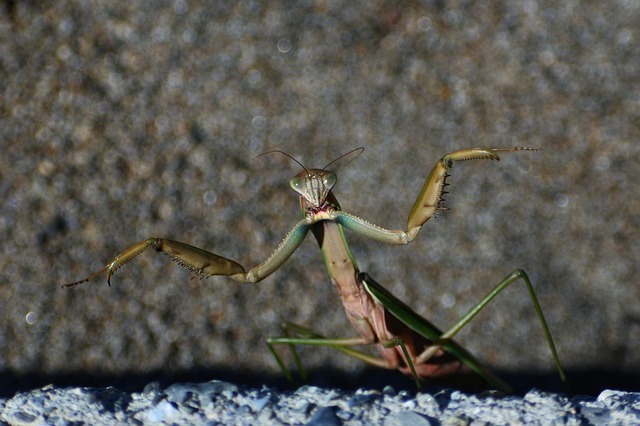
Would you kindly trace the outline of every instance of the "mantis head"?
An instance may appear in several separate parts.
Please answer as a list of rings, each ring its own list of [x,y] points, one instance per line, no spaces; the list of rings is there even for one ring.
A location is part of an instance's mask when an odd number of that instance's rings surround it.
[[[290,184],[291,188],[303,197],[313,206],[318,209],[322,207],[328,195],[333,187],[337,182],[337,178],[336,174],[325,169],[306,169],[291,179]]]
[[[290,158],[304,169],[290,180],[290,187],[295,191],[311,205],[314,209],[321,209],[325,204],[326,200],[337,181],[337,174],[326,169],[337,161],[355,153],[356,155],[350,159],[345,165],[349,163],[359,156],[364,150],[363,146],[350,151],[338,157],[321,169],[308,169],[299,161],[285,152],[280,150],[271,150],[259,155],[260,156],[272,153],[280,153]]]

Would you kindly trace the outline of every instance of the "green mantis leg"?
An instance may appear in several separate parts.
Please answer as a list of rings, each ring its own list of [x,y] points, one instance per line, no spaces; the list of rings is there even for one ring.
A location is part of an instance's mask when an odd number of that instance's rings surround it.
[[[367,291],[377,300],[394,316],[415,332],[434,342],[412,361],[401,338],[383,342],[385,347],[401,346],[419,390],[420,382],[413,366],[425,363],[441,349],[455,356],[489,383],[497,388],[509,391],[512,389],[507,384],[488,370],[467,351],[453,340],[454,336],[478,314],[486,305],[511,284],[521,280],[526,286],[544,331],[547,342],[560,377],[569,392],[571,391],[546,320],[530,280],[525,271],[518,268],[499,283],[478,303],[448,330],[443,333],[426,320],[402,303],[366,274],[360,274],[360,279]],[[289,381],[293,382],[293,377],[275,350],[274,345],[281,344],[290,346],[302,378],[306,381],[306,374],[294,345],[308,345],[329,346],[355,358],[381,368],[394,369],[398,365],[391,365],[384,359],[355,350],[352,346],[366,345],[372,343],[363,338],[343,338],[333,339],[327,338],[307,328],[284,322],[281,326],[286,337],[268,338],[267,343],[278,364]],[[291,337],[292,333],[301,337]]]
[[[396,369],[398,365],[393,365],[383,358],[365,353],[352,348],[352,346],[363,346],[372,343],[363,338],[327,338],[319,334],[308,328],[288,322],[282,322],[281,328],[285,337],[268,337],[266,340],[270,350],[286,378],[292,383],[294,383],[293,376],[280,357],[274,347],[274,345],[288,345],[294,357],[295,363],[298,370],[303,381],[307,381],[307,375],[300,358],[295,348],[295,345],[329,346],[346,354],[376,367],[388,369]],[[414,378],[417,388],[421,390],[421,384],[418,377],[405,345],[401,338],[397,338],[382,343],[385,348],[400,346],[408,362]],[[295,334],[302,337],[291,337],[291,334]]]
[[[566,375],[562,366],[546,320],[530,280],[525,271],[521,269],[517,269],[506,277],[478,303],[473,307],[455,324],[448,330],[437,337],[434,336],[434,327],[399,301],[381,286],[370,278],[367,274],[361,274],[361,280],[370,294],[381,303],[396,317],[410,328],[425,337],[434,341],[433,345],[428,348],[416,357],[416,364],[424,363],[442,348],[446,351],[454,355],[483,377],[491,378],[490,382],[494,380],[493,376],[466,351],[452,340],[455,335],[481,311],[487,304],[512,283],[521,280],[526,286],[541,324],[555,364],[561,380],[569,392],[571,392]]]

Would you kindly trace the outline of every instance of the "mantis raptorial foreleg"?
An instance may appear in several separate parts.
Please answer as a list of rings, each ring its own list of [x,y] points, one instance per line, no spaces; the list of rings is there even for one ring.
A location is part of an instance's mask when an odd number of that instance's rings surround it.
[[[500,160],[496,152],[523,151],[538,151],[533,148],[513,147],[488,149],[484,148],[475,148],[459,150],[445,155],[435,165],[428,176],[411,210],[406,231],[385,229],[339,209],[316,211],[312,214],[306,213],[305,218],[298,222],[269,257],[262,262],[247,271],[237,262],[185,243],[162,238],[151,238],[133,245],[122,252],[101,269],[84,279],[63,285],[63,287],[72,287],[89,281],[106,271],[109,285],[111,276],[122,266],[150,247],[169,256],[179,264],[194,273],[194,277],[205,278],[215,275],[228,276],[237,281],[255,283],[267,277],[281,266],[295,251],[302,242],[313,224],[324,221],[334,221],[355,232],[376,240],[391,244],[407,244],[415,239],[423,225],[440,210],[443,210],[443,196],[447,177],[455,162],[477,159]],[[334,174],[323,169],[321,185],[307,185],[302,177],[295,177],[291,182],[291,187],[309,203],[323,203],[327,200],[338,205],[330,189],[337,182]]]
[[[441,210],[445,210],[443,196],[447,185],[446,180],[450,171],[456,162],[481,159],[500,160],[497,152],[530,151],[536,151],[540,149],[521,147],[514,147],[510,148],[475,148],[459,150],[445,155],[435,165],[428,176],[409,214],[406,231],[385,229],[344,211],[337,211],[333,219],[344,227],[369,238],[390,244],[407,244],[415,239],[424,224]]]
[[[147,240],[137,243],[126,249],[101,269],[82,280],[66,284],[62,287],[70,287],[87,282],[105,271],[107,272],[107,281],[110,286],[110,278],[119,268],[146,250],[151,247],[158,252],[163,252],[182,266],[194,272],[194,278],[199,277],[203,278],[212,275],[227,275],[240,274],[244,272],[244,268],[239,264],[231,260],[187,244],[177,241],[159,238],[149,238]]]
[[[214,275],[228,276],[238,281],[245,282],[256,282],[269,275],[290,257],[304,239],[309,228],[309,224],[305,220],[301,220],[288,234],[271,256],[263,262],[246,272],[243,266],[234,261],[185,243],[168,239],[158,238],[151,238],[133,245],[122,252],[100,270],[81,280],[63,285],[63,287],[72,287],[89,281],[106,271],[108,284],[110,285],[111,276],[122,266],[149,248],[165,254],[182,266],[194,273],[193,278],[207,278]]]

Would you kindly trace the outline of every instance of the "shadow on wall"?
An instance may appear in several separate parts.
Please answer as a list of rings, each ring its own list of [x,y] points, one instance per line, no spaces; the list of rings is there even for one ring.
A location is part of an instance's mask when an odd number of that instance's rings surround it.
[[[114,387],[125,392],[142,392],[145,386],[153,382],[158,382],[163,389],[175,383],[197,383],[215,380],[230,382],[242,386],[259,388],[263,386],[273,387],[280,390],[292,390],[297,387],[290,384],[281,374],[273,375],[256,373],[250,374],[235,373],[228,370],[201,369],[186,371],[169,375],[159,371],[141,374],[111,375],[104,376],[92,375],[82,372],[55,375],[17,375],[10,372],[0,372],[0,398],[9,398],[17,392],[30,390],[52,384],[59,387]],[[332,369],[322,369],[310,370],[308,385],[328,388],[330,387],[350,391],[362,388],[382,390],[386,386],[390,386],[397,391],[404,390],[415,393],[415,385],[411,379],[395,371],[388,371],[372,367],[365,369],[360,375],[345,375],[344,371]],[[632,374],[622,371],[598,369],[566,371],[575,394],[596,396],[606,389],[633,391],[639,391],[640,374]],[[514,387],[519,396],[535,388],[543,391],[567,393],[554,370],[537,374],[529,372],[497,372],[496,373]],[[423,392],[435,393],[446,387],[433,381],[423,383]],[[474,393],[474,389],[464,389],[464,383],[456,383],[449,386]]]

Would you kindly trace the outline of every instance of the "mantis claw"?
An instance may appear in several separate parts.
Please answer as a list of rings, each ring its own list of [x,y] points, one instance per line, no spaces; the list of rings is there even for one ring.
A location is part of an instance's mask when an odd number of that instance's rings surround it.
[[[214,275],[231,275],[244,273],[244,268],[236,262],[190,245],[177,241],[158,238],[151,238],[135,244],[118,255],[109,263],[106,266],[82,280],[63,285],[63,288],[71,287],[88,282],[106,270],[107,274],[106,278],[109,286],[112,275],[121,267],[139,255],[150,247],[154,248],[156,252],[162,252],[183,267],[195,273],[193,278],[200,276],[202,279]]]
[[[446,181],[450,174],[448,173],[453,167],[455,162],[486,159],[499,161],[498,152],[531,151],[537,151],[541,150],[537,148],[519,147],[512,147],[508,148],[472,148],[455,151],[445,155],[438,162],[431,171],[424,184],[413,206],[408,219],[408,231],[415,237],[421,226],[425,224],[428,220],[436,215],[439,210],[445,210],[443,195],[447,192],[443,189],[449,185]]]

